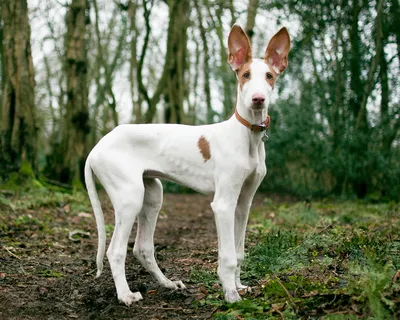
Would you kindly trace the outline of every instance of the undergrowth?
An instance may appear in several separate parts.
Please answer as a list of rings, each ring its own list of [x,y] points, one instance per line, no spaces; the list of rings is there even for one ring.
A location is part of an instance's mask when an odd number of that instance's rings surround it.
[[[222,291],[215,270],[192,267],[189,281],[201,286],[201,296],[197,297],[195,303],[201,306],[208,305],[215,310],[214,315],[216,319],[400,319],[400,205],[396,203],[373,203],[350,201],[327,201],[286,204],[276,204],[268,198],[263,205],[252,210],[247,233],[246,250],[247,254],[242,271],[242,280],[251,286],[251,292],[243,293],[243,300],[234,304],[224,304]],[[17,212],[12,221],[4,215],[0,221],[0,232],[4,234],[4,246],[20,229],[31,236],[48,227],[46,234],[50,236],[58,224],[52,223],[55,215],[54,208],[58,210],[60,219],[67,213],[90,212],[90,203],[85,192],[73,192],[37,184],[36,188],[7,190],[0,188],[0,212]],[[62,277],[63,273],[50,269],[42,269],[40,277]],[[32,209],[47,212],[49,221],[43,221],[35,217]],[[112,233],[112,226],[107,224],[107,234]]]
[[[263,207],[255,208],[251,215],[248,229],[247,254],[242,272],[242,280],[251,286],[251,292],[245,294],[243,300],[234,304],[222,304],[215,314],[215,319],[386,319],[398,319],[400,314],[400,209],[397,203],[373,204],[362,202],[343,202],[327,201],[319,202],[276,205],[269,199]],[[216,304],[216,294],[206,296],[203,303]],[[204,284],[211,293],[215,291],[205,280]]]
[[[76,191],[64,190],[56,187],[42,186],[35,187],[24,190],[4,189],[3,190],[0,185],[0,206],[8,207],[12,210],[24,210],[29,209],[63,207],[68,205],[68,211],[86,211],[90,209],[90,203],[87,195],[85,191]]]

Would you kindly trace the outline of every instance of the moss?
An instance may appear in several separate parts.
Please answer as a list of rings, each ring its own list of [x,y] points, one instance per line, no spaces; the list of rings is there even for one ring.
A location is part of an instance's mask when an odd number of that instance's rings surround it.
[[[81,180],[79,179],[73,179],[72,183],[72,187],[75,192],[77,191],[81,191],[84,190],[84,187]]]
[[[39,276],[49,278],[58,278],[63,277],[65,276],[61,273],[53,270],[43,270],[38,273]]]
[[[19,171],[19,174],[24,177],[31,178],[33,179],[35,176],[34,172],[31,165],[27,162],[26,161],[22,161],[21,164]]]

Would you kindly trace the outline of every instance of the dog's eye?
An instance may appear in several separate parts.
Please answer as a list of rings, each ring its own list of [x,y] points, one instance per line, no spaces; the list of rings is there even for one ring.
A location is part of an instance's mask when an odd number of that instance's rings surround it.
[[[249,79],[250,77],[250,71],[249,73],[248,71],[244,73],[243,76],[244,79]]]
[[[272,73],[268,72],[267,71],[266,77],[268,80],[272,80],[273,78],[273,77]]]

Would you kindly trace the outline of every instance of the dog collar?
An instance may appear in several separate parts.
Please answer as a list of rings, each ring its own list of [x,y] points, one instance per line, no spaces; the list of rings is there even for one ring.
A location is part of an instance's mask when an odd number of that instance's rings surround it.
[[[235,115],[238,121],[243,125],[252,131],[257,132],[261,132],[265,131],[269,128],[270,122],[270,116],[268,115],[265,121],[264,121],[259,124],[252,124],[240,116],[236,108],[235,110]]]

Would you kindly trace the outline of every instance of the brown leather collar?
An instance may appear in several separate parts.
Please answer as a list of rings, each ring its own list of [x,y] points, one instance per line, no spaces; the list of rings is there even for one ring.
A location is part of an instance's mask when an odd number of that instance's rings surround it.
[[[268,115],[265,121],[264,121],[259,124],[252,124],[240,116],[236,109],[235,110],[235,115],[238,121],[243,125],[252,131],[257,132],[262,132],[268,129],[270,124],[270,116]]]

